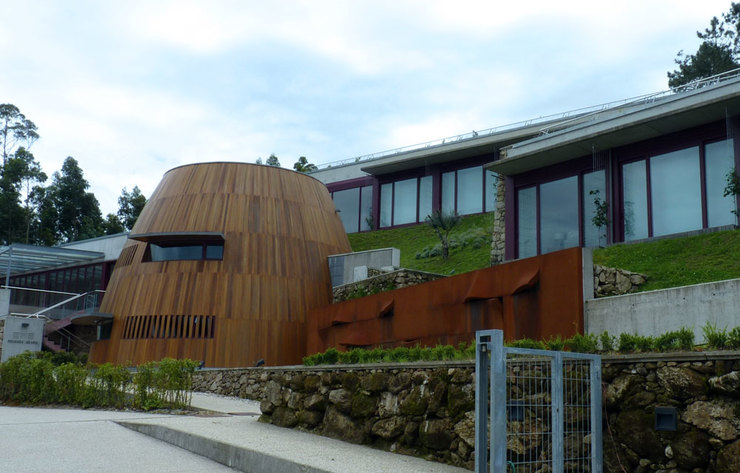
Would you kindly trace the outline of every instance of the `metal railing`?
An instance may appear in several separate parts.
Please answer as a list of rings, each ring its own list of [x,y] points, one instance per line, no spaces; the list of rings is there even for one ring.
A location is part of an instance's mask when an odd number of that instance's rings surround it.
[[[340,167],[358,163],[364,163],[395,155],[464,141],[508,131],[525,128],[539,124],[551,124],[540,128],[539,134],[549,134],[555,127],[560,128],[569,126],[576,122],[595,119],[601,112],[624,106],[633,106],[650,103],[665,97],[692,91],[722,82],[740,77],[740,68],[706,78],[697,80],[681,86],[662,91],[576,109],[517,122],[481,130],[477,130],[444,138],[429,141],[406,146],[317,165],[317,171],[335,167]]]

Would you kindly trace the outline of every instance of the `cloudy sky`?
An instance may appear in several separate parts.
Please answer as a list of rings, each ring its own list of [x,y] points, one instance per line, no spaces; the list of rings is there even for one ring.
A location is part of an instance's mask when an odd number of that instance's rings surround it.
[[[711,17],[730,9],[728,0],[519,1],[407,0],[281,1],[159,0],[0,0],[0,103],[12,103],[37,125],[41,138],[31,149],[48,175],[59,169],[66,155],[76,157],[101,204],[102,213],[115,212],[121,189],[138,185],[148,197],[166,170],[182,164],[218,160],[253,162],[274,152],[288,169],[302,154],[316,165],[667,89],[666,71],[673,70],[677,51],[695,52],[699,42],[694,32],[707,26]]]

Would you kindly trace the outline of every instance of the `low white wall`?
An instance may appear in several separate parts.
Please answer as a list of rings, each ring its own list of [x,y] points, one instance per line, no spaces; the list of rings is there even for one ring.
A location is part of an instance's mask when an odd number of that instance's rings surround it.
[[[640,293],[586,300],[584,318],[586,333],[597,334],[607,331],[614,336],[623,333],[655,336],[684,327],[694,329],[696,343],[703,341],[702,327],[708,322],[716,324],[718,328],[732,328],[740,325],[740,279],[729,280]]]

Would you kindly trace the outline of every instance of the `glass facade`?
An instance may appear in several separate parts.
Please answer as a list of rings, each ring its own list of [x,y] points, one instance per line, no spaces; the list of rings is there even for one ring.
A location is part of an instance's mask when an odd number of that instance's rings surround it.
[[[380,207],[380,227],[387,227],[392,225],[392,219],[393,185],[392,183],[382,184],[380,191],[381,192],[380,199],[381,202]]]
[[[455,171],[451,172],[442,173],[442,197],[441,208],[443,213],[452,213],[455,209]]]
[[[414,178],[395,182],[393,192],[394,192],[393,207],[393,225],[400,225],[417,222],[417,189],[418,179]]]
[[[579,242],[578,197],[578,175],[567,178],[540,184],[540,240],[541,254],[562,249],[578,246]]]
[[[496,204],[496,188],[498,181],[498,176],[494,172],[486,170],[484,171],[485,177],[485,185],[484,189],[485,197],[485,212],[490,212],[495,210]]]
[[[733,145],[732,140],[725,140],[713,143],[705,145],[705,172],[707,200],[707,219],[709,227],[728,225],[737,223],[737,219],[733,212],[736,208],[734,196],[724,196],[727,175],[735,166]]]
[[[167,242],[149,243],[148,248],[148,256],[147,261],[155,262],[183,260],[223,260],[223,242],[212,242],[203,242],[183,243]]]
[[[419,220],[424,221],[428,215],[432,214],[433,208],[433,180],[432,176],[425,176],[420,179],[419,184]]]
[[[481,166],[471,168],[463,169],[457,171],[457,211],[462,215],[478,213],[482,212],[483,200],[483,175]]]
[[[700,171],[699,148],[693,147],[687,149],[652,157],[650,161],[653,236],[667,235],[702,228],[702,209]]]
[[[583,198],[584,220],[583,224],[584,232],[584,247],[595,247],[606,245],[607,226],[596,227],[594,219],[597,215],[597,211],[596,198],[601,203],[606,202],[607,198],[606,189],[605,170],[600,170],[583,174]]]
[[[361,189],[360,212],[360,231],[367,231],[373,229],[373,218],[372,214],[373,198],[373,186],[363,186]]]
[[[529,187],[518,191],[517,196],[517,220],[518,248],[519,258],[534,256],[537,254],[537,210],[536,187]]]
[[[363,186],[332,192],[332,198],[340,218],[347,233],[352,233],[360,231],[370,230],[372,225],[372,213],[373,191],[372,186]]]
[[[627,241],[645,238],[648,237],[647,191],[646,164],[644,160],[626,164],[622,166],[623,200],[622,204],[624,215],[623,225],[624,229],[624,239]]]

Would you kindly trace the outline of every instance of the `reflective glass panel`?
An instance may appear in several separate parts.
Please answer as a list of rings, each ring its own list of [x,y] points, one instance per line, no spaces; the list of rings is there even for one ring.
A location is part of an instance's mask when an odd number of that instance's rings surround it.
[[[694,230],[702,228],[702,214],[699,151],[698,146],[653,157],[650,161],[653,236],[658,236]]]
[[[424,221],[426,217],[432,213],[432,199],[433,191],[432,186],[433,182],[432,176],[425,176],[420,179],[419,184],[419,221]]]
[[[597,214],[597,207],[595,201],[597,198],[602,202],[606,202],[605,179],[605,171],[601,170],[583,174],[583,198],[584,220],[583,224],[584,230],[584,243],[585,247],[594,247],[606,245],[606,235],[607,229],[605,225],[600,228],[595,225],[593,221]]]
[[[481,166],[471,168],[463,169],[457,171],[457,209],[459,214],[464,215],[482,212],[483,198],[483,175]]]
[[[578,194],[578,176],[573,176],[567,178],[545,183],[540,185],[540,237],[541,253],[546,253],[579,245]]]
[[[223,252],[224,248],[223,244],[208,244],[206,247],[206,259],[213,260],[223,260]]]
[[[416,222],[417,202],[417,178],[394,182],[394,211],[393,224],[398,225]]]
[[[485,211],[490,212],[495,210],[496,200],[496,188],[498,180],[496,174],[491,171],[485,170],[485,186],[484,190],[485,194]]]
[[[360,227],[361,231],[372,230],[372,223],[373,225],[372,216],[373,194],[373,186],[363,186],[361,189]]]
[[[623,204],[624,218],[623,224],[624,232],[624,239],[627,241],[644,238],[648,238],[647,209],[647,188],[645,162],[646,161],[642,160],[622,165]]]
[[[380,199],[381,197],[380,208],[380,227],[387,227],[391,226],[392,222],[392,197],[393,183],[388,183],[381,186],[381,192]]]
[[[333,197],[334,203],[346,232],[351,233],[358,231],[359,220],[360,188],[353,188],[334,192]]]
[[[707,197],[708,225],[712,227],[733,224],[737,221],[736,217],[732,212],[735,208],[735,196],[722,196],[727,183],[727,175],[734,167],[734,153],[732,139],[706,145],[705,150],[706,187]]]
[[[442,173],[442,211],[445,213],[452,213],[455,209],[455,172]]]
[[[151,254],[151,261],[191,260],[198,260],[202,259],[202,254],[203,248],[202,244],[175,246],[162,246],[152,243],[150,244]]]
[[[523,258],[537,255],[536,220],[536,187],[527,188],[519,190],[517,194],[517,231],[518,257]]]

